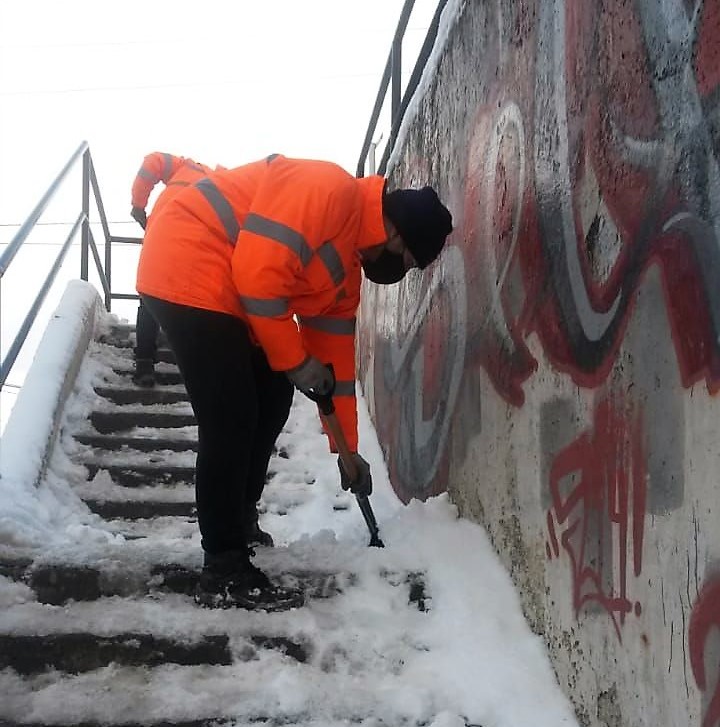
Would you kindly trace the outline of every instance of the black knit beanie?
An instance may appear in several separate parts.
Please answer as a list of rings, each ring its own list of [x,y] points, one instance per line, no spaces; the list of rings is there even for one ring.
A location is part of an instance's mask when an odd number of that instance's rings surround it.
[[[425,268],[438,257],[452,228],[452,216],[448,209],[443,205],[434,189],[428,185],[420,189],[402,189],[385,193],[383,200],[383,212],[392,222],[421,269]]]

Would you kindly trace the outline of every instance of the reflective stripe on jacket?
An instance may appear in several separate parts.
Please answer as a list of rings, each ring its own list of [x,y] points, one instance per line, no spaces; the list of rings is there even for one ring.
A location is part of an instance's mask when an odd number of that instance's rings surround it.
[[[152,213],[157,213],[159,209],[177,194],[181,189],[194,183],[212,171],[212,169],[189,158],[175,156],[167,153],[159,152],[153,152],[145,157],[132,185],[131,198],[131,206],[146,209],[151,192],[159,182],[163,182],[166,186],[155,202]]]
[[[360,297],[361,269],[358,250],[383,243],[386,238],[382,214],[383,177],[354,178],[334,163],[273,157],[233,169],[220,169],[181,191],[156,215],[146,235],[138,267],[137,288],[140,292],[177,303],[231,314],[246,320],[274,370],[288,370],[300,364],[309,354],[334,366],[338,384],[335,400],[338,416],[352,450],[357,449],[357,418],[354,392],[355,372],[354,336],[355,316]]]

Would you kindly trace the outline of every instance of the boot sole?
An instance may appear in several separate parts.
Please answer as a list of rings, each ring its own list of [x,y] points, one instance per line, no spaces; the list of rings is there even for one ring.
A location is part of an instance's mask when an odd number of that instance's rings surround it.
[[[251,539],[247,541],[247,546],[251,548],[260,547],[265,547],[272,548],[275,546],[273,538],[270,538],[264,541],[257,539]]]
[[[295,592],[289,593],[282,598],[276,597],[264,599],[259,595],[255,597],[244,597],[237,594],[233,595],[227,592],[217,593],[202,591],[195,591],[194,600],[197,605],[204,608],[222,609],[239,608],[251,611],[261,611],[272,612],[285,611],[305,606],[305,595],[301,592]]]

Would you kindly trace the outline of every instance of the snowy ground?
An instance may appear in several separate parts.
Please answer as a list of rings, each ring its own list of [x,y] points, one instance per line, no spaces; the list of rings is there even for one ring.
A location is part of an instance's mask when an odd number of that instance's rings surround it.
[[[379,446],[364,403],[360,399],[360,450],[372,464],[375,490],[371,499],[386,548],[368,548],[368,532],[354,500],[340,490],[335,458],[329,454],[314,405],[297,394],[289,423],[278,444],[290,457],[273,456],[270,469],[276,473],[265,491],[262,525],[273,534],[279,548],[259,550],[256,562],[274,576],[288,568],[356,574],[358,581],[334,598],[311,600],[303,609],[277,614],[201,610],[181,594],[125,600],[117,597],[61,606],[38,604],[29,588],[0,577],[0,633],[48,633],[81,629],[101,634],[144,630],[191,639],[207,633],[229,633],[235,654],[241,654],[250,633],[281,634],[310,645],[312,658],[304,665],[272,651],[230,667],[161,667],[138,676],[138,669],[112,667],[77,676],[53,673],[22,680],[10,670],[0,673],[0,699],[7,710],[37,720],[98,719],[122,715],[124,722],[154,715],[165,720],[190,720],[212,708],[223,714],[312,715],[316,726],[344,724],[340,716],[363,715],[363,725],[417,722],[440,727],[459,727],[466,722],[487,727],[554,727],[577,724],[569,704],[556,683],[543,644],[526,626],[514,588],[480,526],[459,518],[447,496],[403,507],[390,487]],[[66,432],[52,460],[50,472],[39,491],[4,492],[0,504],[0,552],[40,553],[40,559],[79,563],[156,562],[161,560],[198,566],[200,562],[199,537],[194,522],[181,518],[164,518],[151,523],[106,523],[88,511],[79,494],[114,488],[103,471],[87,484],[82,466],[71,462],[83,453]],[[81,428],[93,400],[92,383],[112,378],[112,354],[93,343],[94,356],[85,361],[65,416],[65,432]],[[423,571],[429,599],[426,613],[407,605],[407,590],[393,585],[393,574]],[[165,453],[168,461],[187,464],[189,453]],[[192,498],[188,488],[166,493],[168,498]]]

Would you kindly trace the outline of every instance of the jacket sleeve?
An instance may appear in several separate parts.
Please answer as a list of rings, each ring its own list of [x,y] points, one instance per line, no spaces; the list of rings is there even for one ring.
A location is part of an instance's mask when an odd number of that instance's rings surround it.
[[[335,236],[347,217],[353,214],[357,206],[357,193],[353,178],[338,166],[335,171],[323,167],[319,175],[310,162],[307,167],[294,163],[271,164],[253,199],[236,243],[232,261],[233,280],[254,335],[265,351],[273,370],[288,370],[301,364],[309,354],[304,343],[289,303],[297,291],[298,282],[314,254],[323,242]]]
[[[333,398],[337,417],[351,451],[356,452],[358,447],[357,416],[357,406],[355,390],[355,332],[357,300],[348,295],[329,315],[299,318],[301,334],[307,351],[322,362],[333,366],[336,379],[336,390]],[[322,422],[328,437],[331,451],[338,452],[337,446]],[[359,270],[353,272],[359,277]]]
[[[166,184],[183,164],[183,158],[160,152],[153,152],[145,157],[143,163],[138,171],[132,186],[131,197],[131,203],[133,207],[146,208],[152,190],[161,181]]]

